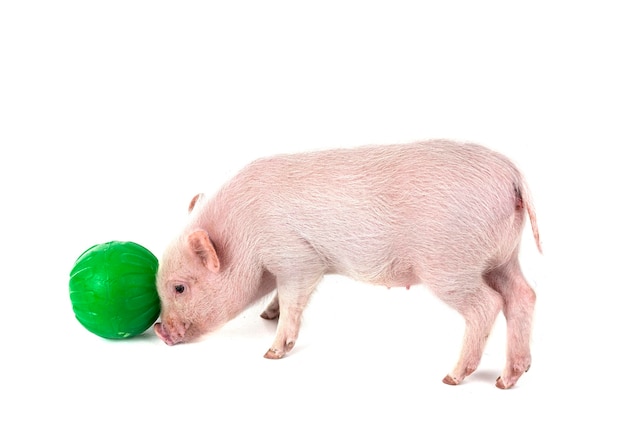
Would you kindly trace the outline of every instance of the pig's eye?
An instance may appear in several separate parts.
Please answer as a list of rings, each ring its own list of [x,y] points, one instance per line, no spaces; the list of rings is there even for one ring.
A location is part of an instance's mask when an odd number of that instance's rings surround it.
[[[175,292],[179,294],[183,293],[185,290],[185,286],[180,284],[174,286]]]

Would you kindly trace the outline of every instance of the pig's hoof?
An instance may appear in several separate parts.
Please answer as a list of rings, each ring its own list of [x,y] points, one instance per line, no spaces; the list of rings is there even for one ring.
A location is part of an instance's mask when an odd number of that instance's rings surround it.
[[[496,387],[503,389],[509,389],[515,386],[517,382],[523,373],[527,372],[530,368],[530,363],[526,363],[528,364],[522,365],[514,366],[509,373],[505,372],[503,380],[502,376],[497,378],[496,383]]]
[[[261,313],[260,317],[267,320],[273,320],[278,318],[279,316],[279,312],[278,310],[274,311],[270,310],[266,310],[262,313]]]
[[[444,383],[448,385],[458,385],[460,382],[454,378],[449,375],[445,375],[447,376],[442,380],[443,382]]]
[[[496,387],[500,389],[506,389],[508,388],[503,382],[501,377],[498,377],[496,381]]]
[[[269,359],[281,359],[285,354],[285,352],[272,348],[271,348],[265,353],[264,358]]]
[[[496,381],[496,387],[500,389],[510,389],[514,387],[516,383],[517,382],[512,382],[511,384],[507,384],[503,381],[501,377],[498,377]]]

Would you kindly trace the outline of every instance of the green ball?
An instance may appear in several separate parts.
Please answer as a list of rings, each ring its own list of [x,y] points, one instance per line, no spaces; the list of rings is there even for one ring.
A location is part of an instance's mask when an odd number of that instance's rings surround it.
[[[156,288],[156,275],[159,261],[151,252],[142,246],[133,242],[113,241],[96,245],[86,250],[77,260],[70,274],[69,291],[74,313],[78,321],[89,331],[104,338],[117,339],[132,337],[144,332],[156,321],[160,312],[160,302]]]

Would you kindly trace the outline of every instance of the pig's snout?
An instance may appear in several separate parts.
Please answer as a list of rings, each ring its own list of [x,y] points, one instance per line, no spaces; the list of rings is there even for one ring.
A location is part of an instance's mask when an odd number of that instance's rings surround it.
[[[156,323],[154,326],[154,330],[157,336],[164,342],[168,345],[173,345],[176,343],[171,337],[167,330],[162,323]]]
[[[185,326],[181,324],[178,328],[174,327],[170,324],[169,328],[166,323],[157,322],[154,326],[154,330],[157,336],[164,342],[168,345],[174,345],[183,341],[184,335],[186,330]]]

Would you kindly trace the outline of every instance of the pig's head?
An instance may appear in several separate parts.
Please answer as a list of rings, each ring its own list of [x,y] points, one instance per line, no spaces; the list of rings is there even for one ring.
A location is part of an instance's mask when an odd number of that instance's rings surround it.
[[[226,321],[220,305],[220,297],[216,291],[220,289],[221,277],[221,264],[213,243],[206,230],[196,229],[184,233],[167,248],[160,263],[157,278],[157,288],[161,303],[161,321],[155,324],[155,333],[168,345],[190,341],[217,327]],[[190,214],[203,198],[203,194],[198,194],[191,201],[188,209]]]
[[[157,276],[157,288],[162,307],[161,322],[155,323],[155,333],[168,345],[190,341],[218,327],[226,321],[220,310],[220,296],[215,295],[220,283],[220,261],[207,231],[198,229],[184,234],[170,245],[163,256]]]

